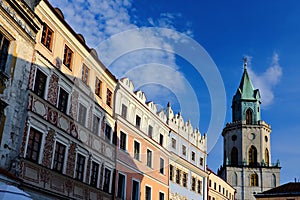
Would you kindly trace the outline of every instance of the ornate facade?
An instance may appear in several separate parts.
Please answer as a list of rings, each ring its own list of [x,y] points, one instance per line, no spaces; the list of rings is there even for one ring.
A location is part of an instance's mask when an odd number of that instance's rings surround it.
[[[247,64],[245,60],[244,67],[244,71],[241,82],[232,102],[232,122],[227,124],[222,133],[224,140],[224,161],[219,173],[222,178],[233,186],[237,190],[236,197],[238,199],[255,199],[253,193],[263,192],[279,185],[280,181],[280,169],[279,162],[275,163],[271,163],[271,151],[270,147],[271,137],[270,138],[271,130],[270,125],[261,120],[260,97],[259,89],[254,89],[247,71]]]

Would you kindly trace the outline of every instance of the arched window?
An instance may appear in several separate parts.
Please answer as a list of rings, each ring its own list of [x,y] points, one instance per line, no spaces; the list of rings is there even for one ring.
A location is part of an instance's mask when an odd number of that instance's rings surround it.
[[[249,158],[248,156],[248,162],[250,166],[256,166],[257,164],[257,149],[252,145],[249,150],[248,153]]]
[[[258,186],[258,175],[256,174],[251,174],[250,177],[250,186]]]
[[[238,176],[236,172],[234,172],[233,177],[233,185],[236,186],[238,185]]]
[[[271,187],[276,187],[276,178],[275,174],[272,174]]]
[[[252,124],[253,120],[253,118],[252,111],[249,107],[246,112],[246,124]]]
[[[265,162],[266,166],[269,166],[269,152],[267,148],[265,150]]]
[[[236,147],[233,147],[231,151],[231,165],[233,166],[237,166],[238,164],[238,151]]]

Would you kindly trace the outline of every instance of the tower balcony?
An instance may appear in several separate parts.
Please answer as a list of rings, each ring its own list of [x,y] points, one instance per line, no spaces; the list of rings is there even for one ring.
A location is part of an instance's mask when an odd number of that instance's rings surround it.
[[[276,163],[254,162],[256,163],[248,163],[245,161],[237,163],[231,163],[228,161],[221,166],[221,168],[226,167],[235,167],[242,168],[240,167],[257,168],[281,168],[280,166],[280,162],[278,159]]]

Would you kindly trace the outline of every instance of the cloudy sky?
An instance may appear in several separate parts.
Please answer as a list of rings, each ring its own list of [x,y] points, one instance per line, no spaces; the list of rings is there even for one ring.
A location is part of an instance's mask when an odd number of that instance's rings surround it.
[[[76,32],[83,34],[88,45],[96,49],[100,58],[113,73],[119,78],[126,76],[131,78],[136,88],[145,91],[148,100],[154,101],[158,107],[164,108],[169,100],[175,111],[181,112],[186,120],[190,119],[194,127],[198,127],[202,133],[208,132],[210,140],[208,163],[209,167],[216,171],[222,162],[222,139],[219,135],[225,123],[231,121],[231,100],[239,84],[243,72],[242,61],[243,56],[248,58],[248,70],[254,86],[260,89],[262,97],[262,119],[272,125],[272,163],[279,159],[282,166],[281,177],[281,183],[290,182],[295,178],[300,179],[300,173],[298,169],[300,164],[300,125],[299,121],[300,83],[298,76],[300,72],[299,64],[300,52],[300,2],[296,0],[288,0],[240,1],[234,0],[230,1],[214,0],[210,1],[170,0],[49,0],[54,7],[59,7],[63,12],[66,20],[73,27]],[[218,117],[214,117],[219,110]],[[194,55],[195,51],[200,53]]]

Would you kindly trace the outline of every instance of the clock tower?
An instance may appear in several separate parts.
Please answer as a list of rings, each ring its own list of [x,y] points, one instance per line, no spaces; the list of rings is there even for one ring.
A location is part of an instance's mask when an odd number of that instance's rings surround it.
[[[275,163],[271,163],[271,126],[265,122],[261,120],[261,114],[260,103],[261,105],[260,93],[258,89],[254,89],[247,71],[247,60],[244,58],[244,72],[240,84],[232,101],[232,122],[227,123],[222,133],[224,150],[223,164],[218,171],[219,175],[236,189],[236,199],[245,200],[255,199],[253,194],[273,188],[280,184],[280,169],[279,160]]]

